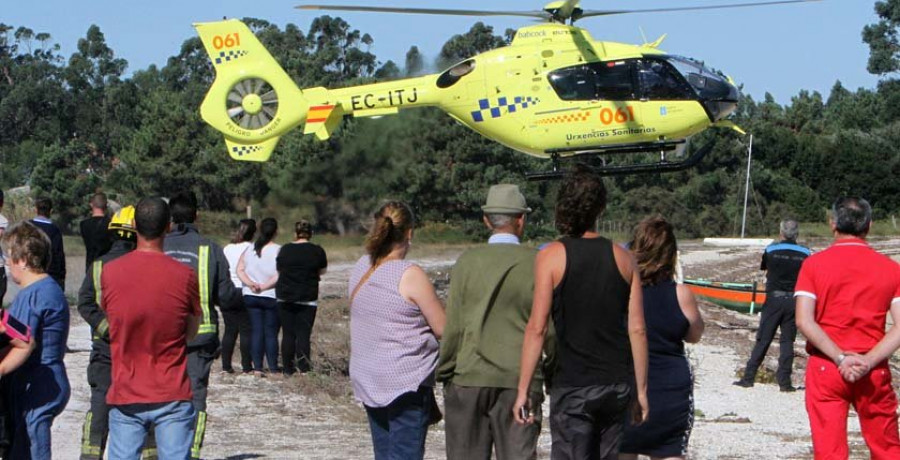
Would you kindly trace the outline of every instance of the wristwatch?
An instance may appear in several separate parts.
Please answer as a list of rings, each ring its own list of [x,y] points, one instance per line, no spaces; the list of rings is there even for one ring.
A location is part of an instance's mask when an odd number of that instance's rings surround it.
[[[835,360],[836,365],[839,366],[840,366],[843,361],[846,357],[847,356],[843,353],[840,353]]]

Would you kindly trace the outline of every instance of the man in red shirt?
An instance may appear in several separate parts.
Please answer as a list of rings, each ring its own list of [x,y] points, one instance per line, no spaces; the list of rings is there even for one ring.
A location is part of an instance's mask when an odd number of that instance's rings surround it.
[[[164,254],[163,241],[169,227],[170,213],[167,205],[162,199],[154,197],[140,200],[135,211],[137,245],[135,250],[109,263],[101,276],[102,306],[108,316],[112,367],[112,382],[107,395],[107,403],[110,407],[108,456],[117,459],[139,459],[148,426],[154,426],[159,459],[190,459],[194,412],[190,383],[186,366],[186,344],[197,332],[201,313],[199,303],[197,278],[191,269]]]
[[[873,459],[900,459],[900,439],[898,435],[897,400],[891,384],[891,373],[887,360],[900,345],[900,265],[875,251],[864,241],[871,224],[871,208],[867,200],[856,198],[840,198],[833,204],[832,229],[836,239],[829,248],[806,259],[801,269],[795,289],[797,326],[807,338],[807,350],[810,354],[806,374],[806,404],[811,428],[815,459],[848,459],[847,420],[849,405],[853,405],[859,417],[863,435]],[[885,335],[885,321],[889,310],[895,326]]]

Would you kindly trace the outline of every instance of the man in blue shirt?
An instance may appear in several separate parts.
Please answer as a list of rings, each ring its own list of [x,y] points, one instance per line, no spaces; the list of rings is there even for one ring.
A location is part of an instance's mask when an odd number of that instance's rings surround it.
[[[795,319],[793,292],[802,263],[811,253],[810,249],[795,243],[799,233],[798,223],[792,219],[785,219],[780,224],[780,242],[769,245],[763,253],[760,270],[767,270],[766,289],[766,299],[762,312],[755,345],[747,364],[742,378],[733,384],[748,388],[753,386],[756,374],[774,337],[776,330],[781,328],[779,361],[776,378],[782,392],[796,391],[792,384],[791,378],[794,353],[793,348],[797,330]]]

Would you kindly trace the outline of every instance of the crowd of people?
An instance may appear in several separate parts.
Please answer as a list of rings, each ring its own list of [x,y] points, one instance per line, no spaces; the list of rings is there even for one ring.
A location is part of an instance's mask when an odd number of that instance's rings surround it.
[[[537,249],[521,243],[531,210],[517,185],[490,186],[482,212],[489,240],[464,252],[452,267],[448,298],[442,302],[424,269],[408,259],[416,227],[413,210],[401,201],[388,201],[375,212],[362,256],[352,269],[347,288],[350,316],[350,376],[353,392],[367,414],[375,460],[424,458],[428,427],[444,418],[448,459],[536,459],[546,393],[553,459],[686,458],[694,420],[693,379],[684,344],[700,341],[705,325],[692,292],[678,281],[678,253],[674,227],[659,215],[641,220],[627,244],[617,244],[597,233],[597,222],[608,204],[603,180],[590,167],[579,165],[564,178],[556,201],[555,224],[562,237]],[[84,423],[81,459],[200,458],[207,424],[206,403],[210,374],[220,355],[222,372],[235,373],[232,362],[238,342],[241,372],[263,378],[284,378],[313,369],[310,341],[318,307],[319,282],[328,265],[326,251],[311,241],[313,225],[305,219],[295,223],[291,243],[277,245],[278,221],[242,219],[224,248],[197,231],[198,203],[191,191],[168,198],[148,197],[109,216],[105,195],[91,197],[92,216],[80,223],[86,251],[86,274],[78,294],[78,312],[91,327],[93,343],[87,375],[92,401]],[[782,391],[797,391],[790,378],[797,328],[807,337],[806,403],[816,459],[848,458],[846,421],[850,404],[856,409],[873,459],[900,458],[896,399],[887,360],[900,346],[900,327],[885,331],[887,313],[900,322],[900,266],[865,243],[873,213],[863,198],[839,198],[832,208],[833,245],[816,254],[797,244],[798,223],[788,218],[780,223],[781,240],[765,249],[761,267],[767,274],[767,296],[753,352],[737,385],[749,388],[778,327],[781,331],[778,382]],[[50,219],[51,201],[36,199],[36,219],[9,224],[0,213],[0,240],[6,273],[21,288],[0,319],[1,446],[4,459],[51,458],[50,427],[69,401],[70,387],[64,361],[70,318],[64,291],[65,265],[61,231]],[[435,386],[443,384],[443,412],[435,400]],[[225,322],[220,338],[218,314]]]
[[[91,406],[85,417],[80,459],[200,458],[207,423],[206,410],[207,387],[214,363],[221,352],[223,372],[234,373],[231,360],[240,334],[242,371],[267,378],[310,371],[310,338],[316,312],[319,279],[328,266],[325,250],[310,241],[313,226],[306,220],[295,223],[295,241],[282,247],[272,243],[278,229],[275,219],[263,219],[255,244],[256,224],[254,220],[242,220],[231,243],[224,248],[200,234],[196,226],[198,208],[195,194],[183,191],[166,200],[150,196],[109,216],[107,198],[100,192],[91,198],[92,215],[79,225],[86,252],[86,275],[77,296],[77,310],[92,329],[92,349],[86,378],[91,389]],[[0,362],[6,419],[0,420],[0,458],[50,458],[50,428],[54,418],[64,410],[69,397],[69,381],[63,361],[70,321],[68,303],[64,295],[65,263],[61,230],[49,218],[53,206],[49,199],[35,199],[37,218],[10,225],[0,214],[0,230],[6,274],[21,288],[0,324],[0,346],[9,351]],[[281,366],[277,363],[279,327],[282,331]],[[220,340],[218,312],[222,312],[226,329]],[[261,367],[265,343],[268,370]],[[22,334],[7,324],[21,325]]]

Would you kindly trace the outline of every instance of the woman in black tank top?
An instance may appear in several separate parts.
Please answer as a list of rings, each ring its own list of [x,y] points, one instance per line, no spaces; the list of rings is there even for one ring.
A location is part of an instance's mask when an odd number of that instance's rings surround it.
[[[556,208],[556,226],[564,238],[550,244],[538,254],[535,266],[535,288],[532,312],[525,332],[517,400],[514,406],[514,416],[519,423],[533,423],[527,395],[548,326],[551,311],[556,332],[558,363],[552,379],[550,417],[552,444],[551,459],[616,459],[627,412],[633,401],[638,404],[633,413],[638,424],[647,418],[647,348],[640,283],[634,259],[628,251],[613,244],[596,232],[596,220],[606,206],[606,191],[601,178],[587,166],[578,165],[561,185]]]

